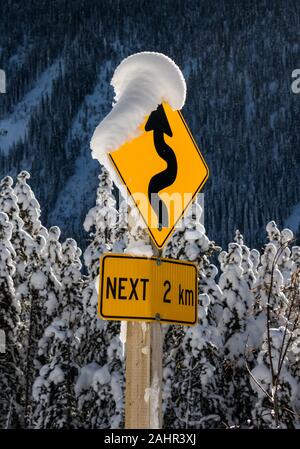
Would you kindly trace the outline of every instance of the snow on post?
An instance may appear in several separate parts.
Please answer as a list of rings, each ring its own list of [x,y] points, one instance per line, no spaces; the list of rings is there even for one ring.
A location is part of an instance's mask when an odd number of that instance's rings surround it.
[[[115,183],[122,192],[123,190],[108,157],[107,153],[117,150],[120,146],[136,137],[141,133],[140,126],[151,112],[157,109],[158,105],[164,102],[168,103],[173,110],[179,110],[184,106],[186,95],[186,84],[182,72],[172,59],[160,53],[150,52],[140,52],[132,55],[122,61],[115,71],[111,83],[115,92],[114,102],[112,110],[100,123],[95,130],[90,143],[93,157],[106,167]]]

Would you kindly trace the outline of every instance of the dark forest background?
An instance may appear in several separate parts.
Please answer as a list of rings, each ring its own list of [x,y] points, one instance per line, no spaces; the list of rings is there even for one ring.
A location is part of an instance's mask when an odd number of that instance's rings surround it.
[[[9,174],[13,176],[24,168],[31,172],[31,184],[41,204],[45,225],[60,225],[64,237],[75,237],[84,248],[87,236],[82,227],[85,215],[95,201],[99,164],[90,158],[89,141],[96,125],[110,111],[113,92],[109,84],[115,68],[127,55],[143,50],[163,52],[174,60],[183,71],[187,81],[188,93],[183,114],[210,168],[210,178],[205,187],[205,224],[208,236],[222,246],[231,241],[235,229],[239,228],[249,245],[260,245],[263,240],[265,224],[272,219],[281,227],[300,201],[300,179],[299,118],[300,96],[291,92],[292,71],[300,66],[299,42],[300,24],[300,5],[294,1],[193,1],[165,0],[154,6],[153,2],[132,0],[44,0],[16,1],[2,0],[0,7],[0,67],[7,72],[7,93],[0,96],[0,177]],[[19,131],[18,138],[13,138],[16,127]]]

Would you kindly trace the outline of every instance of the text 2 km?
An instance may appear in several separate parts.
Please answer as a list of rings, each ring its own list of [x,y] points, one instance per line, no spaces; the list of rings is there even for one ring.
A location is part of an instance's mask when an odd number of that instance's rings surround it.
[[[106,277],[106,299],[125,300],[136,300],[145,301],[150,300],[150,290],[149,285],[150,279],[144,278],[110,277]],[[177,288],[172,288],[171,282],[169,280],[165,280],[163,286],[164,287],[163,302],[171,304],[173,301],[180,305],[190,306],[194,306],[194,291],[190,289],[184,289],[180,283]],[[156,288],[152,288],[152,294],[155,294]],[[173,293],[176,290],[177,295]]]

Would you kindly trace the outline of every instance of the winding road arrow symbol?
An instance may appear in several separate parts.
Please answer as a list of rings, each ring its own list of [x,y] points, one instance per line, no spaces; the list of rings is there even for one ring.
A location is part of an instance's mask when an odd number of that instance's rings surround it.
[[[167,228],[169,227],[169,217],[167,207],[158,194],[162,190],[171,185],[175,182],[177,175],[177,160],[174,151],[167,144],[164,139],[164,134],[166,134],[172,138],[173,134],[166,115],[163,106],[159,105],[157,109],[151,113],[145,127],[145,131],[153,131],[154,143],[157,153],[167,164],[167,168],[161,172],[153,176],[149,182],[148,191],[148,197],[151,205],[158,219],[158,229]]]

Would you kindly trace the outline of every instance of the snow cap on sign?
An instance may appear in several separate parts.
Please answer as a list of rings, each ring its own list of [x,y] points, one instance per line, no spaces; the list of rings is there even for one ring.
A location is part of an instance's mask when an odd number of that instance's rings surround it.
[[[111,83],[115,91],[115,96],[112,110],[100,123],[95,130],[90,143],[93,158],[97,159],[112,173],[112,167],[106,153],[116,150],[124,143],[131,140],[140,134],[140,126],[149,114],[153,111],[163,102],[168,103],[174,111],[182,108],[185,102],[186,94],[186,84],[182,72],[170,58],[160,53],[150,52],[141,52],[130,56],[122,61],[115,71]]]

